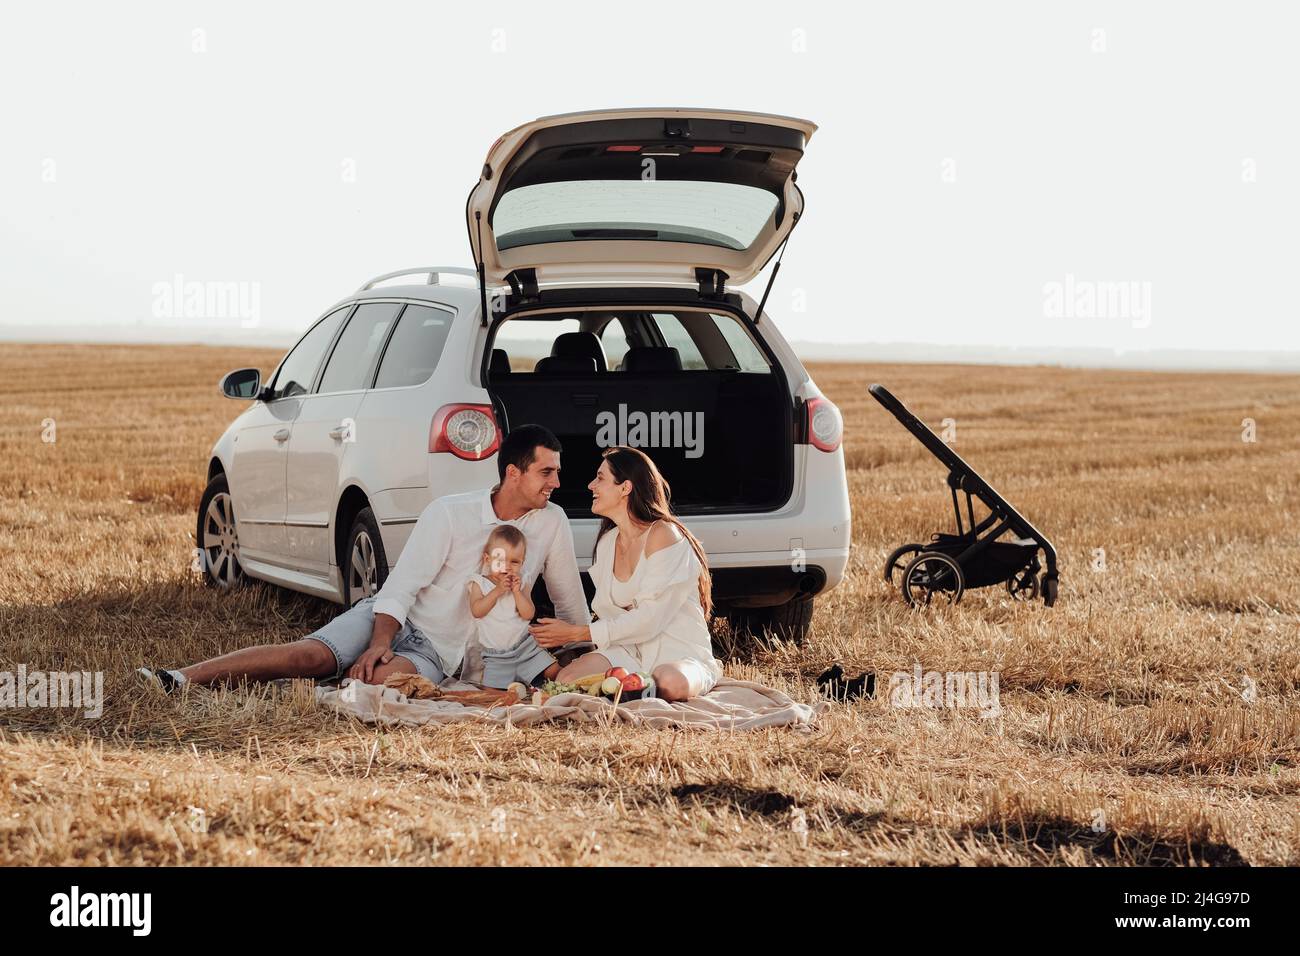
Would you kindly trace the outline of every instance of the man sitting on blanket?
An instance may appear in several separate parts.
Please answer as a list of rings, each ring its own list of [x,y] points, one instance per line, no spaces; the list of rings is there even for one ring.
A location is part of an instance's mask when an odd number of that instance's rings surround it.
[[[391,675],[418,674],[436,683],[458,673],[465,679],[478,680],[481,663],[469,636],[475,632],[465,583],[480,566],[484,542],[495,525],[511,524],[524,533],[527,557],[520,576],[526,594],[541,572],[559,617],[573,624],[589,624],[591,619],[577,567],[572,531],[563,508],[548,499],[559,483],[561,444],[549,430],[539,425],[525,425],[510,432],[497,453],[500,482],[491,489],[446,496],[431,502],[422,512],[399,559],[380,591],[313,633],[294,642],[246,648],[176,670],[141,668],[141,673],[169,692],[186,682],[202,684],[295,677],[322,678],[346,675],[367,683],[381,684]]]

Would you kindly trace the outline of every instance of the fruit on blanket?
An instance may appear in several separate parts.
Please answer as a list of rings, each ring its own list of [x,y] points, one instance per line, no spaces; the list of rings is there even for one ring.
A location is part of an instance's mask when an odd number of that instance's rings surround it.
[[[621,681],[629,673],[623,667],[612,667],[605,674],[606,678],[616,678]]]
[[[526,699],[528,695],[528,689],[523,683],[515,681],[508,686],[507,690],[515,693],[518,699],[522,701]]]
[[[598,697],[602,695],[601,687],[603,682],[603,677],[601,682],[597,682],[589,685],[586,692],[589,695]]]
[[[598,673],[597,674],[589,675],[579,678],[573,682],[577,686],[584,689],[588,689],[594,685],[599,686],[605,680],[605,675]]]
[[[607,696],[613,696],[621,691],[622,687],[622,683],[620,679],[614,676],[610,676],[605,679],[601,685],[601,692]]]
[[[584,693],[583,688],[576,683],[562,683],[548,680],[543,683],[541,690],[549,696],[555,696],[567,693]]]
[[[633,692],[642,690],[645,685],[644,681],[641,675],[637,673],[631,673],[622,678],[621,683],[622,690],[625,692]]]

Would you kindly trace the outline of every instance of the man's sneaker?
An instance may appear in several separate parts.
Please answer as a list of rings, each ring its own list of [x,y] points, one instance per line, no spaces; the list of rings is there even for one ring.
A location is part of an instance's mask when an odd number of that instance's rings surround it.
[[[171,694],[183,685],[186,681],[178,672],[160,668],[154,669],[146,667],[140,667],[137,672],[141,677],[167,694]]]

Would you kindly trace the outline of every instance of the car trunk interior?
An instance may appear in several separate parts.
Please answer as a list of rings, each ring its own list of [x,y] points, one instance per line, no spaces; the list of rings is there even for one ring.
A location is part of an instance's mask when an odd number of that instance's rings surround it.
[[[788,501],[793,477],[793,404],[782,370],[737,317],[714,311],[631,311],[623,309],[513,316],[494,328],[486,382],[506,431],[526,423],[544,424],[563,444],[561,487],[551,497],[573,516],[590,515],[590,494],[585,487],[598,469],[604,447],[618,443],[639,446],[651,456],[671,487],[673,509],[681,514],[774,509]]]

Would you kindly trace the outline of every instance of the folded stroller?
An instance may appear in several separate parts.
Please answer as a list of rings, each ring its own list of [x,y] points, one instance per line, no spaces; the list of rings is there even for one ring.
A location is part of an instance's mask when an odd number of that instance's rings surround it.
[[[957,534],[935,533],[927,544],[909,543],[897,548],[886,561],[883,577],[892,585],[897,585],[909,604],[928,606],[937,595],[955,604],[967,589],[1003,584],[1013,599],[1032,600],[1041,594],[1046,607],[1054,604],[1058,593],[1056,553],[1050,542],[950,448],[882,385],[872,385],[868,391],[949,470],[948,480],[957,527]],[[990,513],[977,523],[972,498],[978,498]],[[957,492],[965,494],[968,524],[964,523]],[[1040,550],[1046,565],[1040,580]]]

